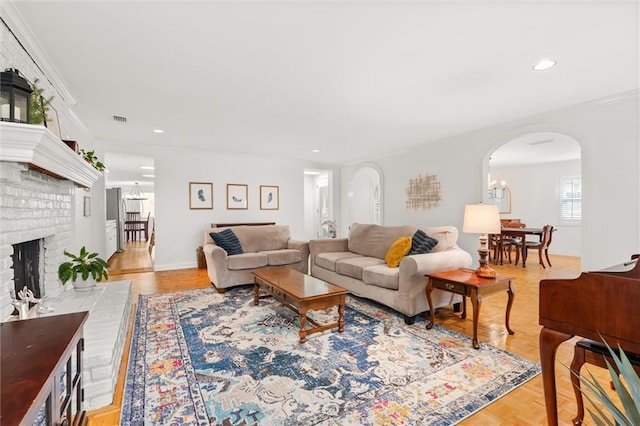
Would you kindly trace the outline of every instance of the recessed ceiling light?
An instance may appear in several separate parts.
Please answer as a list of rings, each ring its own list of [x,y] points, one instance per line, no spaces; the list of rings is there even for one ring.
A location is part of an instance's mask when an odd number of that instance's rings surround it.
[[[317,153],[321,152],[320,151],[319,149],[312,149],[312,152]]]
[[[160,129],[154,129],[153,132],[156,133],[160,134],[164,133],[164,130]]]
[[[144,174],[142,175],[143,177],[154,178],[155,176],[156,175],[149,174]]]
[[[548,69],[552,67],[556,64],[556,61],[548,59],[544,59],[540,61],[532,68],[536,71],[540,71]]]
[[[156,169],[152,166],[142,166],[139,168],[146,170],[153,170]]]

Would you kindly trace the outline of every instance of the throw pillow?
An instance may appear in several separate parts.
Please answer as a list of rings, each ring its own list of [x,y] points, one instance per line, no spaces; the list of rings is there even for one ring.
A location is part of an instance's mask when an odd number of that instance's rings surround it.
[[[438,243],[438,240],[429,236],[423,231],[419,229],[413,236],[412,241],[412,246],[409,255],[430,253],[433,249]]]
[[[393,268],[398,267],[400,262],[402,258],[408,254],[411,248],[412,244],[412,238],[407,236],[398,238],[390,247],[387,252],[385,256],[385,261],[389,267]]]
[[[210,234],[215,243],[226,251],[228,255],[240,254],[244,253],[240,243],[237,237],[234,232],[230,229],[226,229],[220,232]]]

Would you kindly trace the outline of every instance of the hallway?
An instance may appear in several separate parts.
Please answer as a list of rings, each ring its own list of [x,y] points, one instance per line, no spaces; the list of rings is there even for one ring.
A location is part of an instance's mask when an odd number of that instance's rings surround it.
[[[148,272],[153,272],[153,252],[149,252],[149,241],[126,241],[123,252],[116,252],[108,259],[109,269],[109,274],[112,275],[127,273]]]

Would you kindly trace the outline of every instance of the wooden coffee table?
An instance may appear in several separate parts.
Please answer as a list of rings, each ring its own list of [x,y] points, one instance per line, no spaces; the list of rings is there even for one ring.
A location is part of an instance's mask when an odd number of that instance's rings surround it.
[[[513,277],[499,276],[492,278],[486,278],[478,277],[473,269],[460,268],[459,269],[428,274],[426,276],[428,280],[426,288],[426,295],[429,305],[430,319],[426,326],[427,330],[433,327],[435,316],[431,295],[432,289],[438,289],[462,295],[463,297],[463,310],[461,318],[466,319],[466,297],[470,297],[473,308],[473,332],[472,345],[474,349],[479,349],[479,345],[477,337],[477,328],[482,297],[505,291],[508,293],[508,300],[506,309],[505,320],[506,329],[511,336],[514,332],[509,325],[509,319],[514,297],[514,292],[511,285]]]
[[[305,343],[307,335],[337,327],[339,332],[343,332],[345,326],[344,315],[348,291],[342,288],[292,269],[283,267],[279,268],[266,269],[253,272],[254,278],[254,303],[258,306],[260,298],[273,297],[300,315],[300,329],[299,333],[300,343]],[[330,308],[337,305],[339,317],[338,322],[325,325],[321,325],[306,316],[308,310],[318,310]],[[306,329],[307,321],[315,327]],[[260,288],[267,294],[260,295]]]

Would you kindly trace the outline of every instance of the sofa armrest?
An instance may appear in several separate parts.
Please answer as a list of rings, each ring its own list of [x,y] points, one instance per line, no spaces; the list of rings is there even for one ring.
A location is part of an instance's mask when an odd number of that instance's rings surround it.
[[[328,252],[343,252],[348,251],[348,238],[331,238],[329,239],[316,239],[309,241],[310,252],[312,256],[316,254]]]
[[[215,244],[205,244],[203,247],[203,253],[204,253],[206,262],[208,275],[212,283],[216,284],[220,283],[219,278],[228,271],[228,256],[225,250]]]
[[[411,298],[420,292],[424,292],[426,287],[426,274],[431,273],[461,268],[470,267],[472,263],[472,258],[470,254],[457,246],[445,251],[406,256],[402,259],[399,266],[400,270],[398,296],[402,298]]]
[[[309,253],[310,251],[309,246],[309,242],[300,240],[289,239],[287,242],[287,249],[296,249],[300,251],[302,255],[302,260],[305,265],[308,263]]]

